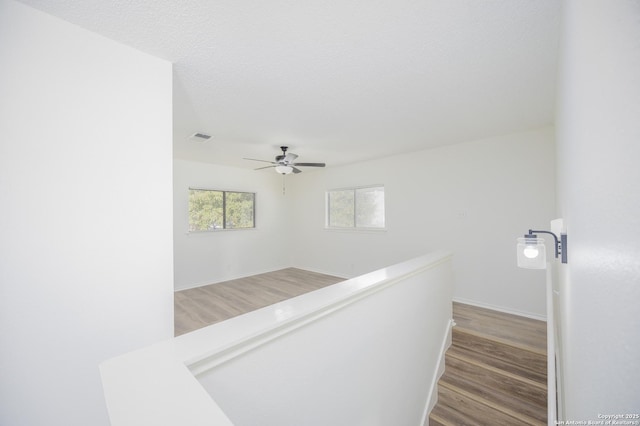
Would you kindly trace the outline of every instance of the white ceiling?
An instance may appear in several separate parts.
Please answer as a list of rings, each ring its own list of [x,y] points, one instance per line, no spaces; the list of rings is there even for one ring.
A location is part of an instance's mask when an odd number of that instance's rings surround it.
[[[174,63],[174,157],[251,168],[261,165],[241,159],[247,157],[272,160],[281,145],[289,145],[303,163],[324,161],[330,166],[551,125],[554,117],[557,44],[560,7],[560,0],[79,0],[21,0],[27,4],[115,40]],[[187,140],[195,132],[209,133],[214,137],[205,145]]]

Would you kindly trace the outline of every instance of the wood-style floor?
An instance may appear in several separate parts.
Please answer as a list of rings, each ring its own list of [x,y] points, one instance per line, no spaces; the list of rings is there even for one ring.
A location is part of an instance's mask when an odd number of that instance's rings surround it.
[[[174,330],[176,336],[273,304],[345,280],[343,278],[292,268],[281,270],[175,292],[174,297]]]
[[[546,425],[546,323],[454,302],[453,314],[456,325],[452,331],[452,345],[446,353],[445,371],[438,383],[438,401],[427,422],[431,426],[488,425]],[[176,336],[342,281],[342,278],[289,268],[283,270],[181,291],[175,293],[175,332]]]
[[[445,371],[438,384],[438,402],[432,411],[429,422],[429,426],[488,425],[547,425],[546,323],[518,316],[458,303],[454,303],[453,314],[456,325],[452,331],[452,345],[446,354]]]

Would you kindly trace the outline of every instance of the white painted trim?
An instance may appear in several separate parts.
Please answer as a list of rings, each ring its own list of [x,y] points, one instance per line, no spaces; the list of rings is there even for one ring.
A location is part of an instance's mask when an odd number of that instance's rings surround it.
[[[452,318],[448,324],[441,343],[440,350],[440,355],[437,367],[437,372],[434,376],[431,384],[423,416],[420,425],[427,424],[427,420],[431,412],[437,403],[438,399],[438,382],[445,370],[445,359],[446,353],[452,342],[452,329],[455,324],[454,320]]]
[[[320,269],[311,267],[301,266],[289,266],[289,267],[320,274],[333,276],[347,280],[355,277],[347,276],[330,271]]]
[[[252,227],[246,228],[219,228],[211,230],[195,231],[185,231],[185,235],[191,236],[215,234],[227,232],[242,231],[256,231],[260,229],[256,226]]]
[[[508,308],[498,306],[463,298],[455,297],[454,296],[453,301],[474,306],[493,310],[505,313],[524,317],[536,320],[545,321],[546,323],[547,319],[546,316],[527,312],[519,311]]]
[[[373,234],[384,233],[388,231],[387,227],[376,228],[366,227],[359,227],[345,228],[324,226],[326,227],[322,228],[326,231],[336,232],[353,233],[369,233]]]
[[[561,270],[565,270],[561,263],[555,262],[547,262],[546,281],[546,291],[547,315],[548,319],[547,326],[547,366],[548,412],[547,416],[549,424],[556,424],[559,418],[564,418],[563,413],[562,373],[563,374],[562,364],[558,362],[558,357],[560,353],[560,348],[556,331],[558,327],[556,320],[556,314],[557,294],[553,289],[557,287],[554,279],[559,279],[559,274]],[[558,235],[566,232],[563,217],[550,221],[550,231]]]
[[[556,354],[554,329],[555,323],[553,301],[553,281],[551,267],[547,264],[546,279],[547,294],[546,296],[548,317],[547,328],[547,387],[548,391],[547,395],[548,407],[547,406],[549,424],[556,424],[557,418],[556,402],[557,398],[556,391],[556,367],[555,356]]]
[[[177,288],[174,285],[174,292],[175,292],[197,288],[214,284],[224,283],[225,282],[249,277],[257,275],[279,271],[283,269],[292,268],[297,268],[292,266],[283,266],[281,267],[271,268],[262,270],[254,271],[243,274],[230,276],[216,281],[210,281],[192,284],[183,287]]]

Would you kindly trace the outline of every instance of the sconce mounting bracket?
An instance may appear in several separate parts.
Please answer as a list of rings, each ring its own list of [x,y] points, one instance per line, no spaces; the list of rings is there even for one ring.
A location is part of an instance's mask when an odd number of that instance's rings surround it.
[[[525,234],[525,238],[531,238],[535,234],[539,234],[539,233],[552,235],[554,239],[555,252],[555,256],[557,259],[560,255],[562,263],[567,263],[567,234],[560,234],[560,241],[558,238],[553,232],[541,230],[534,230],[530,229],[528,234]]]

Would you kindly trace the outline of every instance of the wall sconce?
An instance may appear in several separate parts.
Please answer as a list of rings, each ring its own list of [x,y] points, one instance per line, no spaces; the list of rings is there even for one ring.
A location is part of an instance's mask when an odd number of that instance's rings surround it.
[[[534,235],[542,233],[552,235],[554,239],[555,254],[555,258],[561,257],[561,262],[567,264],[567,234],[561,234],[560,242],[554,233],[548,231],[531,230],[522,238],[517,238],[517,259],[518,267],[532,269],[546,269],[546,248],[543,239]]]

